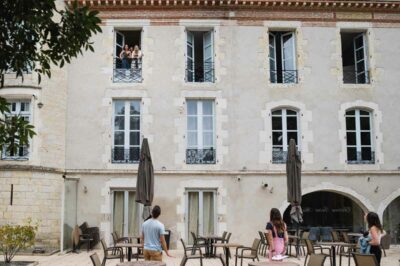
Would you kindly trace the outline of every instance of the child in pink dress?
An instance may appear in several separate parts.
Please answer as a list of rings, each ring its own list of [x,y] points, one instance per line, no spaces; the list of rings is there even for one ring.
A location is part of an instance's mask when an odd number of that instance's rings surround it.
[[[279,210],[275,208],[272,208],[270,214],[270,222],[268,222],[266,227],[268,242],[270,243],[269,248],[269,258],[271,261],[273,256],[280,255],[284,256],[286,253],[286,246],[288,242],[288,238],[286,225],[283,220],[281,214]]]

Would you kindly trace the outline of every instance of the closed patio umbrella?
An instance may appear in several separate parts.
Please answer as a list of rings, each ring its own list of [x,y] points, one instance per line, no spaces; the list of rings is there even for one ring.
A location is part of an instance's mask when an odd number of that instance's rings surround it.
[[[291,209],[290,213],[292,221],[294,221],[298,224],[303,222],[301,204],[302,197],[301,186],[301,161],[296,151],[296,144],[294,139],[290,139],[286,165],[287,179],[287,200],[291,205]]]
[[[154,193],[154,171],[151,157],[150,150],[147,138],[143,138],[140,154],[140,160],[138,170],[136,189],[136,199],[135,197],[136,202],[140,203],[144,205],[143,216],[142,214],[143,219],[149,218],[151,211],[151,207],[153,199]]]

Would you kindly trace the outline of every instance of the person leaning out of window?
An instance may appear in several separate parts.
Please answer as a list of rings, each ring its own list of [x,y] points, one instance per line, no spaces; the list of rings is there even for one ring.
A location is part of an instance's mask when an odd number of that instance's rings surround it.
[[[131,51],[129,50],[129,46],[126,44],[120,54],[119,57],[121,59],[122,63],[122,68],[127,69],[131,68],[130,67],[130,63]]]
[[[286,253],[286,248],[288,241],[287,227],[282,218],[282,216],[279,210],[273,207],[270,212],[270,221],[267,223],[266,230],[267,237],[270,244],[269,249],[269,258],[271,261],[273,256],[282,255],[283,257]]]
[[[143,56],[143,54],[139,48],[139,46],[137,45],[135,45],[132,52],[131,53],[131,58],[133,63],[132,66],[133,67],[137,69],[139,68],[139,61],[140,63]]]

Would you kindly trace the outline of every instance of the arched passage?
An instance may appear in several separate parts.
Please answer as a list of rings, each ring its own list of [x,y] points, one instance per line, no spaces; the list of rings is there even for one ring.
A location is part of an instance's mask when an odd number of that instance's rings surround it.
[[[396,244],[400,243],[400,211],[399,213],[400,207],[400,196],[399,196],[393,200],[386,208],[383,214],[383,226],[385,230],[391,237],[391,243]]]
[[[351,198],[340,193],[329,191],[316,191],[303,195],[302,202],[304,224],[308,227],[316,226],[319,227],[327,226],[337,228],[347,229],[351,231],[359,231],[364,228],[364,210],[358,203]],[[291,225],[290,210],[290,206],[288,206],[284,213],[284,220],[289,226]]]

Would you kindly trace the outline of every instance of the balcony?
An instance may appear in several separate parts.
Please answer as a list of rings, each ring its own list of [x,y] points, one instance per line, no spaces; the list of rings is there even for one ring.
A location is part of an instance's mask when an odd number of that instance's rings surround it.
[[[142,78],[142,62],[141,58],[136,60],[132,59],[127,62],[127,66],[126,64],[125,66],[120,58],[114,58],[113,75],[113,82],[116,83],[141,83],[143,79]]]
[[[216,162],[216,151],[213,147],[208,149],[187,149],[186,152],[186,164],[215,164]]]
[[[201,65],[196,65],[195,63],[194,65],[192,61],[188,61],[186,67],[186,82],[198,82],[200,83],[204,82],[208,82],[212,83],[215,81],[214,64],[213,62],[205,62]]]
[[[346,84],[369,84],[370,82],[370,78],[369,71],[363,72],[357,72],[354,70],[343,70],[343,83]]]
[[[285,164],[287,161],[287,151],[279,150],[274,150],[272,153],[272,163],[277,164]],[[301,161],[301,152],[297,152],[298,155]]]
[[[3,150],[1,158],[3,160],[17,160],[15,161],[21,160],[21,161],[30,159],[29,158],[29,147],[25,146],[21,146],[23,147],[19,147],[15,152],[11,151],[8,151],[5,147]]]
[[[112,163],[126,164],[130,164],[137,163],[139,162],[140,147],[134,147],[127,149],[126,149],[122,147],[114,147],[112,150]]]
[[[374,164],[375,162],[375,152],[373,151],[371,151],[370,154],[362,154],[362,152],[358,152],[356,153],[357,159],[355,160],[347,160],[347,163],[350,164]]]
[[[281,71],[275,70],[270,70],[270,82],[273,83],[283,83],[285,84],[290,83],[298,83],[298,70],[279,70]]]

